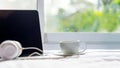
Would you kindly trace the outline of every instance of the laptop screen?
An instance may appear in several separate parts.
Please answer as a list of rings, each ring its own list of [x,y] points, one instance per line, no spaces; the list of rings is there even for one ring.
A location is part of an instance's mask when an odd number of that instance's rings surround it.
[[[6,40],[14,40],[19,41],[22,45],[22,47],[36,47],[41,49],[42,51],[42,44],[41,33],[40,29],[39,16],[38,12],[35,10],[0,10],[0,42],[2,42]],[[23,55],[27,55],[32,54],[30,53],[37,51],[35,50],[24,50],[22,54]]]

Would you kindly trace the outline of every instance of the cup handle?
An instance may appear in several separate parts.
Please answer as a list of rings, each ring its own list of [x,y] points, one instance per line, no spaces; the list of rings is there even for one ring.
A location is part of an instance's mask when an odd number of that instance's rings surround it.
[[[80,50],[79,54],[85,54],[83,53],[87,50],[87,46],[85,42],[80,42],[80,46],[85,46],[85,47],[81,52]]]

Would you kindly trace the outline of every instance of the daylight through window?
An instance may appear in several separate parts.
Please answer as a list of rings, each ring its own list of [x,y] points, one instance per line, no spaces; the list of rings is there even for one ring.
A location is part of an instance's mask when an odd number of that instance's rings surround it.
[[[120,32],[120,0],[63,0],[65,1],[61,0],[46,0],[44,1],[45,5],[45,32]]]

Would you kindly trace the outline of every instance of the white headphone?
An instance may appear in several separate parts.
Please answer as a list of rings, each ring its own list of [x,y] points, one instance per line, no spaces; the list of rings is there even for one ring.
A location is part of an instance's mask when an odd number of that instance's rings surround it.
[[[22,48],[22,46],[18,41],[6,40],[7,41],[3,41],[0,45],[0,56],[2,59],[3,60],[8,60],[13,59],[20,56],[22,52],[22,50],[27,49],[35,49],[41,52],[44,52],[38,48],[34,47],[32,47]]]

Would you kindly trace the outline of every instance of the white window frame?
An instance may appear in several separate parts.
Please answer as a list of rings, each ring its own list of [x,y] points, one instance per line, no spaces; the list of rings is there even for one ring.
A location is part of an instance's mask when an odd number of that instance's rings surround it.
[[[59,41],[68,40],[78,40],[83,41],[87,43],[98,43],[102,44],[107,43],[114,45],[115,43],[120,44],[120,33],[102,33],[88,32],[66,32],[60,33],[62,32],[58,33],[44,33],[44,0],[38,0],[38,9],[40,13],[39,12],[40,16],[41,28],[42,33],[42,37],[43,43],[48,43],[55,44],[61,42]]]
[[[64,33],[45,33],[45,37],[46,35],[47,37],[48,38],[44,37],[47,39],[45,41],[48,43],[59,43],[59,41],[66,40],[78,40],[90,43],[96,43],[109,42],[107,43],[112,42],[120,42],[120,33],[99,33],[85,32],[86,33],[80,32],[66,32]]]
[[[41,28],[40,27],[41,31],[42,41],[44,44],[44,0],[37,0],[37,9],[39,13],[40,26]]]

